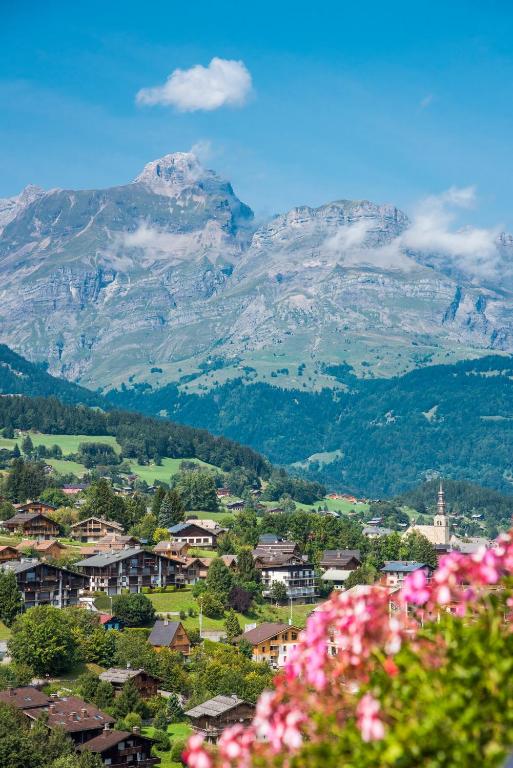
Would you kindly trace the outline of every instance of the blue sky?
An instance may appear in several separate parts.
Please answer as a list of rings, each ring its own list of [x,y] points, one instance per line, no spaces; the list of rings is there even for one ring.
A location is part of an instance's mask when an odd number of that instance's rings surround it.
[[[123,183],[133,178],[147,161],[176,150],[186,150],[199,143],[208,148],[208,164],[231,179],[238,195],[262,216],[303,204],[317,205],[338,198],[361,198],[394,203],[409,211],[419,199],[454,186],[477,186],[477,204],[468,216],[479,225],[513,227],[511,192],[513,156],[513,4],[507,1],[381,2],[268,3],[197,2],[102,2],[72,3],[47,0],[43,3],[3,0],[0,44],[0,196],[15,194],[30,181],[45,187],[90,188]],[[243,105],[182,112],[172,106],[136,104],[138,91],[164,83],[173,70],[208,65],[212,58],[243,61],[252,78],[252,92]]]

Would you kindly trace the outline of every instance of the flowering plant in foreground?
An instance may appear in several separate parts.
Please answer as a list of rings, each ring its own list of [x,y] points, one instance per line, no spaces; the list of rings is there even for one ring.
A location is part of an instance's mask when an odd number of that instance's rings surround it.
[[[198,734],[192,737],[184,757],[190,768],[250,768],[256,766],[383,768],[499,766],[513,744],[513,626],[509,622],[513,601],[513,533],[499,537],[494,548],[469,557],[456,552],[444,556],[430,581],[421,570],[410,575],[391,604],[388,590],[378,585],[364,588],[356,595],[336,592],[309,620],[283,673],[275,677],[275,688],[260,697],[252,724],[246,728],[238,725],[226,730],[215,748],[203,744]]]

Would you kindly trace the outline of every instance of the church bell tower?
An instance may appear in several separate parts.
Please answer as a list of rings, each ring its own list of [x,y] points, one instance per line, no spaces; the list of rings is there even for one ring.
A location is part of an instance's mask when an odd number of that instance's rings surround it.
[[[440,544],[448,545],[450,541],[450,536],[449,519],[446,512],[446,507],[445,496],[442,481],[440,481],[437,504],[437,511],[434,517],[434,524],[436,535],[437,543]]]

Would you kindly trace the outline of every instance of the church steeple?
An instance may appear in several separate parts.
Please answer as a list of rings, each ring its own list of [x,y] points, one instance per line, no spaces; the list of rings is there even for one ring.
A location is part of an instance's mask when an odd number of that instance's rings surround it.
[[[437,510],[437,515],[441,516],[445,516],[446,512],[445,493],[443,487],[442,480],[440,480],[440,484],[438,493]]]
[[[437,503],[437,510],[433,520],[435,529],[438,533],[436,535],[437,543],[440,544],[448,545],[450,541],[450,531],[449,518],[447,514],[446,508],[445,493],[443,487],[442,481],[440,480]]]

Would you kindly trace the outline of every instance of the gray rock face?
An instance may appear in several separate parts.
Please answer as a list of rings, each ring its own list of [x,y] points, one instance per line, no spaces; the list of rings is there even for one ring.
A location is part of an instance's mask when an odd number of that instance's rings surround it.
[[[252,211],[237,198],[230,184],[202,166],[191,153],[177,153],[149,163],[131,184],[104,190],[81,191],[26,189],[20,196],[0,201],[0,270],[0,339],[31,360],[49,359],[51,371],[91,385],[116,385],[132,376],[145,380],[152,365],[164,365],[163,381],[179,377],[178,369],[190,370],[210,356],[241,360],[257,368],[275,358],[294,365],[307,360],[335,362],[344,360],[382,374],[428,361],[479,354],[493,348],[513,352],[512,236],[500,235],[495,246],[501,276],[480,279],[436,252],[413,249],[406,238],[411,222],[396,207],[343,199],[317,208],[300,207],[255,228]]]

